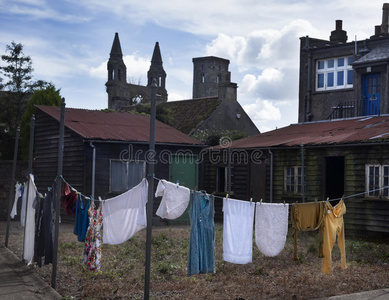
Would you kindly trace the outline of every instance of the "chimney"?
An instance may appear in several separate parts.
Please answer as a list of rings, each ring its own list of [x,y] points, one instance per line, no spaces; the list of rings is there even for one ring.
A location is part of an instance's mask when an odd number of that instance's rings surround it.
[[[388,16],[389,18],[389,3],[384,3],[383,6],[382,11],[383,9],[382,16],[381,33],[382,34],[388,34],[389,21]]]
[[[376,25],[375,28],[375,36],[380,36],[381,32],[381,25]]]
[[[346,43],[347,41],[347,32],[343,30],[342,29],[342,20],[336,20],[336,25],[335,30],[331,32],[330,41],[333,42],[342,43]]]

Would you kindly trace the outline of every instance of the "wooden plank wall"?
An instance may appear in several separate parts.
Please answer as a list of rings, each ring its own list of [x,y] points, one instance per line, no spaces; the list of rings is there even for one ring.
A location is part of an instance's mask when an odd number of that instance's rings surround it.
[[[56,120],[37,109],[36,115],[34,149],[34,157],[33,172],[35,175],[35,180],[38,190],[42,191],[52,186],[57,175],[58,159],[59,124]],[[84,175],[84,144],[81,137],[73,132],[65,128],[64,137],[63,175],[63,177],[75,188],[83,193]]]
[[[345,196],[354,195],[365,192],[365,164],[389,164],[389,154],[387,146],[354,146],[352,147],[305,148],[306,188],[305,201],[307,202],[316,200],[320,201],[324,200],[325,172],[325,157],[342,156],[345,158],[344,177],[344,190]],[[346,234],[350,236],[375,237],[382,237],[389,238],[389,199],[377,198],[370,198],[364,195],[360,195],[352,198],[346,199],[347,212],[344,218],[346,226]],[[273,150],[274,156],[274,175],[273,196],[274,202],[280,202],[284,201],[288,203],[301,202],[303,196],[284,193],[284,167],[289,166],[301,166],[301,149],[296,148],[288,150]]]

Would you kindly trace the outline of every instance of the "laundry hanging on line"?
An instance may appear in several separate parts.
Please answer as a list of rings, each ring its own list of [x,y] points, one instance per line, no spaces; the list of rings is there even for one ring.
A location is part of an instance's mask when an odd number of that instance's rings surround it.
[[[122,194],[113,198],[102,201],[103,227],[103,243],[110,244],[120,244],[131,238],[134,234],[147,226],[146,207],[148,192],[148,183],[146,179],[143,179],[137,186]]]
[[[284,248],[288,231],[288,226],[289,204],[275,203],[268,203],[256,202],[255,229],[255,239],[258,249],[266,256],[273,257],[278,255]]]
[[[223,258],[225,261],[237,264],[246,264],[252,262],[252,253],[253,231],[255,203],[228,198],[228,201],[225,197],[223,200]]]
[[[156,212],[156,215],[164,219],[175,219],[179,217],[184,213],[188,206],[190,198],[190,189],[186,187],[180,186],[177,182],[177,184],[172,183],[162,179],[163,180],[159,180],[155,194],[155,197],[163,196],[162,197],[160,204]]]

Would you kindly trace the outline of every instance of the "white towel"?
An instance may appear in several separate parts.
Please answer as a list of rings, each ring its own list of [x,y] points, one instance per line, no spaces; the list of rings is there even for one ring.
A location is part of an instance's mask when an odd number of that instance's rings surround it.
[[[21,196],[21,184],[17,183],[15,185],[15,191],[14,202],[10,215],[10,216],[13,220],[14,218],[17,214],[17,206],[18,200]]]
[[[188,205],[190,198],[190,191],[189,189],[167,181],[165,180],[160,180],[157,187],[155,194],[156,197],[162,196],[162,199],[158,208],[156,214],[162,218],[167,219],[175,219],[181,216],[185,211]]]
[[[283,249],[285,245],[288,228],[288,218],[289,206],[288,204],[268,203],[258,203],[257,201],[256,205],[255,228],[255,239],[258,249],[266,256],[272,257],[278,255]]]
[[[255,203],[251,203],[247,201],[243,201],[223,198],[223,205],[224,220],[223,233],[223,258],[225,261],[237,264],[246,264],[252,262],[252,254],[253,232],[254,219]]]
[[[147,226],[146,207],[148,191],[148,183],[146,179],[143,179],[141,183],[128,191],[120,195],[102,202],[103,226],[103,243],[110,244],[120,244],[131,238],[134,234]]]
[[[26,198],[24,198],[25,206],[25,219],[26,217],[25,223],[24,248],[23,257],[29,266],[32,263],[34,255],[35,231],[35,214],[34,201],[37,195],[36,187],[34,181],[34,175],[30,174],[28,182],[28,186],[24,192],[26,194]],[[28,194],[26,193],[28,189]]]

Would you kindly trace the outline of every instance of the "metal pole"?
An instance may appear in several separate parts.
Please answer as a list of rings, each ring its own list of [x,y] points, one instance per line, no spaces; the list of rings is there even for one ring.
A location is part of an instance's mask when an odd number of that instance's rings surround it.
[[[154,190],[154,164],[152,160],[147,163],[148,192],[147,213],[147,223],[146,246],[146,253],[145,276],[144,299],[148,300],[150,292],[150,284],[151,262],[151,249],[152,227],[153,206]],[[155,129],[156,107],[156,94],[157,86],[156,81],[154,78],[151,85],[151,107],[150,128],[149,149],[150,153],[155,153]]]
[[[92,181],[91,194],[91,198],[94,199],[95,189],[95,172],[96,154],[96,147],[94,146],[92,142],[90,142],[90,146],[92,149]]]
[[[270,148],[268,150],[270,154],[270,203],[274,202],[273,201],[273,172],[274,174],[273,167],[273,153]]]
[[[15,141],[14,153],[13,162],[12,173],[10,183],[10,189],[9,204],[7,218],[6,236],[5,241],[5,247],[8,247],[9,232],[10,222],[10,214],[12,209],[13,203],[12,205],[12,200],[14,196],[14,188],[16,169],[18,150],[18,144],[20,132],[20,128],[18,127],[17,129]]]
[[[302,202],[305,203],[305,170],[304,153],[304,144],[301,144],[301,156],[302,168],[301,173],[302,179],[301,177],[302,191]]]
[[[29,189],[32,188],[29,183],[30,181],[30,176],[32,173],[33,151],[34,137],[35,117],[33,114],[31,118],[30,129],[30,135],[29,152],[28,171],[29,177],[28,175],[27,188],[26,195],[26,202],[25,206],[26,208],[25,212],[24,229],[23,250],[23,256],[22,261],[24,258],[24,245],[25,247],[26,225],[28,207],[29,203],[28,204],[29,196],[28,198],[29,193]]]
[[[228,148],[228,152],[227,153],[228,157],[228,161],[227,176],[227,191],[230,196],[231,194],[231,150],[232,149]]]
[[[61,116],[60,121],[59,140],[58,155],[57,176],[57,182],[55,208],[55,226],[54,239],[53,256],[52,277],[52,281],[51,285],[55,290],[56,284],[56,278],[58,255],[58,250],[59,228],[60,207],[61,187],[61,181],[63,162],[64,135],[65,108],[65,100],[66,99],[62,98],[61,107]]]

